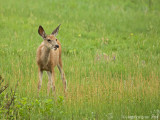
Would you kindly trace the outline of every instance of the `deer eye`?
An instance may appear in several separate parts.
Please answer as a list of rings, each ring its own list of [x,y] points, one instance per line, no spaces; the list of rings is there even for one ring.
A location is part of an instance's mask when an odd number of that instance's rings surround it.
[[[46,41],[51,42],[51,40],[49,39]]]

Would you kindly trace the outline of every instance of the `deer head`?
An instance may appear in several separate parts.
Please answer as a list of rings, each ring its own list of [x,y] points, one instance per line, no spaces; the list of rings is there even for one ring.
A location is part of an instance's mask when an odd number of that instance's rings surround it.
[[[46,34],[42,26],[39,26],[38,32],[41,37],[42,37],[44,41],[44,45],[49,49],[54,49],[55,51],[58,47],[59,49],[59,46],[57,42],[57,38],[56,37],[58,33],[60,25],[49,35],[46,35]]]

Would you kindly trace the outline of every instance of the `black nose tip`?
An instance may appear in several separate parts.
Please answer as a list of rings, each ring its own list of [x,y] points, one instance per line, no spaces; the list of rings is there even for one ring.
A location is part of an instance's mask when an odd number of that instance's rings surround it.
[[[56,48],[59,48],[59,45],[55,45]]]

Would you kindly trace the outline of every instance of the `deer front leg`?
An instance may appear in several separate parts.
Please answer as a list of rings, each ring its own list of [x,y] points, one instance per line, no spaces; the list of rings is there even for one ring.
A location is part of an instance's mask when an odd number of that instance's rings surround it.
[[[48,80],[47,91],[47,96],[49,96],[50,90],[50,88],[52,84],[52,75],[50,71],[47,71],[48,76]]]
[[[61,65],[57,65],[61,75],[62,83],[63,81],[64,92],[66,95],[67,91],[67,82],[65,78],[65,74]]]
[[[38,70],[39,77],[38,86],[38,95],[39,97],[39,92],[41,88],[42,84],[42,80],[43,72],[44,71]]]
[[[54,70],[52,70],[52,74],[51,77],[52,75],[51,80],[52,78],[51,85],[53,94],[56,98],[56,96],[55,83],[55,75]]]

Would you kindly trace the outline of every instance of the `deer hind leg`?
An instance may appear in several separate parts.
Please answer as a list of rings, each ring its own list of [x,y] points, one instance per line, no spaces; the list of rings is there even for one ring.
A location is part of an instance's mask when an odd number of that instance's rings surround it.
[[[62,83],[63,81],[64,92],[66,95],[67,89],[67,82],[65,78],[65,74],[63,70],[62,65],[58,64],[60,65],[57,65],[61,75]]]
[[[39,92],[41,88],[42,84],[43,71],[39,70],[38,73],[39,71],[39,75],[38,88],[38,95],[39,97]]]
[[[50,71],[47,71],[48,76],[48,80],[47,91],[47,96],[49,96],[50,90],[51,85],[52,87],[52,75]]]

